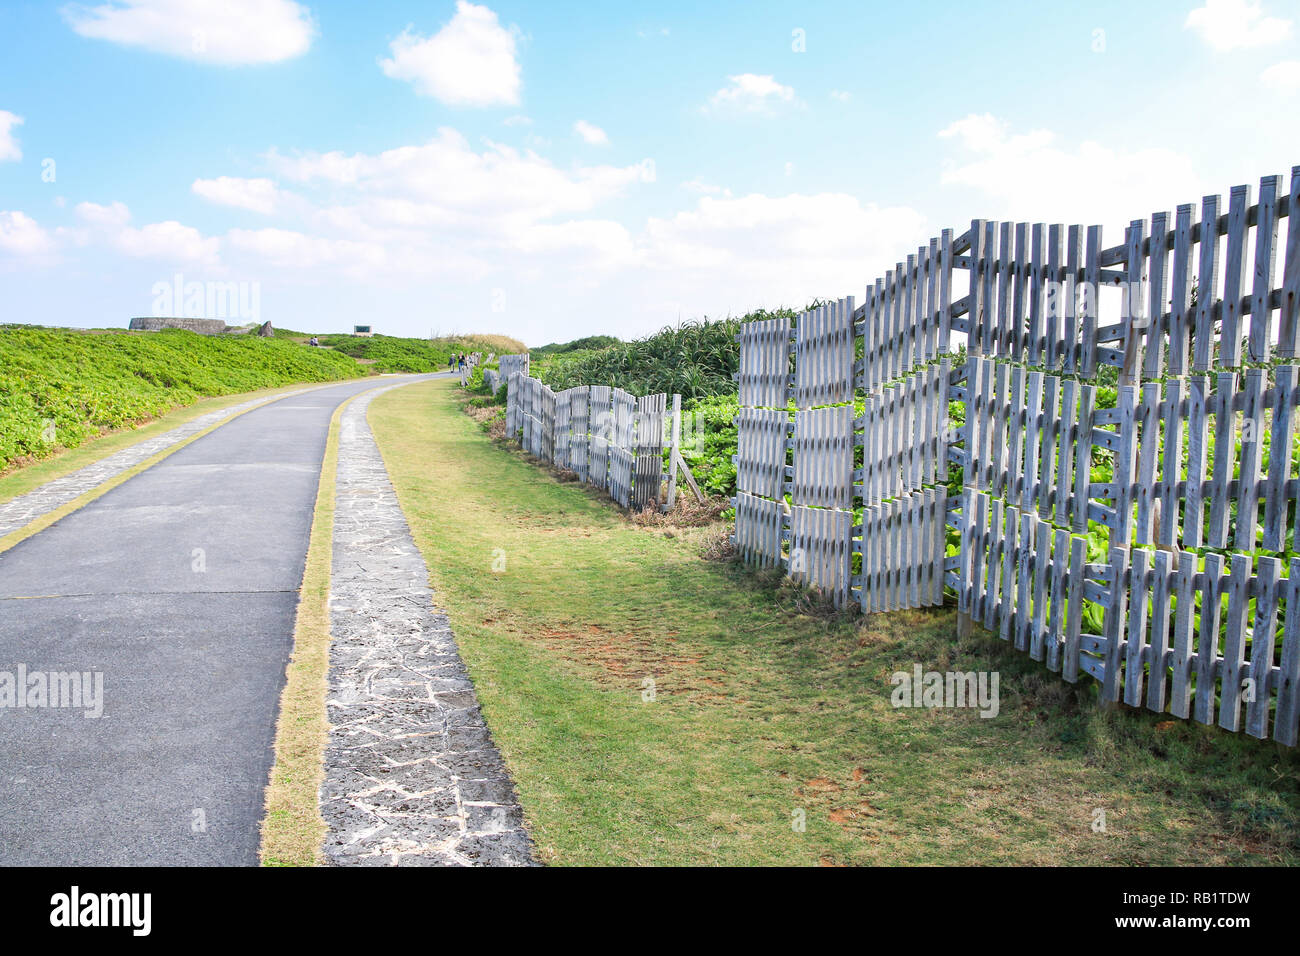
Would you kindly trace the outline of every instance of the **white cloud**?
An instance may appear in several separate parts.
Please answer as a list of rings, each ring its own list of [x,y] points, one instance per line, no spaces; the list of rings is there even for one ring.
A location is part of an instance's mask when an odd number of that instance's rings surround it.
[[[210,266],[217,266],[220,240],[204,236],[196,229],[172,220],[148,224],[138,228],[130,225],[131,214],[128,207],[119,200],[106,205],[83,201],[74,207],[74,213],[79,225],[58,230],[59,239],[80,247],[102,244],[133,258],[157,259],[172,262],[195,263]]]
[[[609,145],[609,138],[603,129],[580,119],[574,123],[574,131],[586,142],[591,145],[605,146]]]
[[[0,162],[21,160],[22,156],[21,148],[13,132],[14,128],[24,123],[24,119],[11,112],[0,110]]]
[[[113,0],[93,6],[71,4],[60,9],[65,22],[79,35],[201,62],[225,65],[240,65],[278,62],[302,55],[308,50],[317,30],[307,8],[291,0]]]
[[[634,264],[638,258],[631,234],[621,223],[605,220],[577,220],[554,224],[541,223],[519,230],[510,237],[511,247],[533,256],[575,256],[588,267],[605,269]]]
[[[40,256],[51,252],[55,246],[50,234],[34,220],[20,211],[0,211],[0,250],[17,258],[23,258]]]
[[[758,193],[736,198],[701,197],[696,207],[666,219],[651,218],[638,241],[646,265],[667,274],[656,279],[655,294],[690,303],[691,311],[741,311],[764,304],[802,306],[815,297],[861,296],[865,282],[893,265],[902,250],[915,247],[926,237],[924,216],[909,207],[881,207],[841,192],[770,197]]]
[[[1278,93],[1287,94],[1300,92],[1300,60],[1285,60],[1270,66],[1261,73],[1260,80],[1265,87]]]
[[[1044,128],[1013,135],[1008,124],[989,114],[972,114],[944,128],[938,136],[953,141],[959,155],[944,162],[941,183],[967,187],[982,196],[977,214],[987,218],[1094,224],[1117,228],[1159,209],[1172,210],[1178,203],[1198,200],[1204,187],[1187,156],[1163,147],[1122,150],[1088,140],[1077,143],[1060,143],[1055,133]]]
[[[851,93],[847,91],[837,90],[830,90],[830,97],[840,102],[848,102],[851,98]]]
[[[456,15],[438,33],[428,38],[412,33],[409,27],[390,44],[391,59],[380,59],[380,67],[388,77],[411,83],[417,93],[437,99],[450,105],[477,107],[518,104],[520,100],[521,72],[516,56],[516,30],[501,27],[495,12],[486,7],[458,0]]]
[[[504,125],[508,127],[521,126],[532,126],[533,120],[526,115],[521,114],[517,114],[509,117],[502,121]]]
[[[274,265],[295,268],[307,268],[323,265],[345,265],[350,268],[382,265],[385,259],[383,246],[372,243],[309,236],[297,231],[274,228],[255,230],[233,229],[226,236],[232,246],[266,260]]]
[[[271,180],[264,178],[251,179],[223,176],[215,179],[196,179],[191,188],[196,195],[219,204],[241,208],[264,214],[274,213],[282,200],[281,193]]]
[[[1263,46],[1281,42],[1287,38],[1292,24],[1289,20],[1264,15],[1261,3],[1248,0],[1206,0],[1205,5],[1189,12],[1184,24],[1185,29],[1191,29],[1199,33],[1204,41],[1216,50],[1225,51]]]
[[[120,201],[116,201],[106,206],[90,202],[84,202],[77,204],[74,208],[74,213],[79,221],[93,227],[114,230],[125,226],[130,221],[130,213],[128,207]]]
[[[309,153],[288,158],[272,151],[266,158],[280,176],[301,183],[349,187],[376,212],[390,211],[397,200],[415,205],[437,221],[502,220],[513,222],[584,211],[634,185],[654,181],[656,172],[651,160],[623,167],[600,165],[564,171],[534,152],[489,142],[482,152],[476,151],[459,131],[442,127],[435,138],[424,145],[399,147],[377,154]]]
[[[769,113],[776,105],[793,103],[794,99],[794,88],[780,84],[772,75],[760,75],[746,73],[728,77],[729,83],[712,95],[709,101],[709,107],[718,112]]]
[[[114,243],[119,250],[132,257],[210,264],[216,264],[220,241],[215,238],[204,238],[197,229],[181,224],[174,219],[146,225],[139,229],[128,227],[121,230],[114,239]]]

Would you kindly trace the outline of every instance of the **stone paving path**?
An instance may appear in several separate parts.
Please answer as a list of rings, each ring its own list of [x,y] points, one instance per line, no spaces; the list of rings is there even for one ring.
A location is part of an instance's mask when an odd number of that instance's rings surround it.
[[[414,543],[365,416],[371,400],[387,388],[360,395],[345,410],[341,419],[330,603],[332,645],[327,694],[329,733],[320,808],[328,829],[324,849],[328,863],[374,865],[530,865],[535,861],[513,785],[485,724],[447,618],[434,608],[426,564]]]
[[[164,450],[231,416],[265,403],[300,394],[312,388],[304,388],[269,397],[265,396],[211,412],[131,446],[61,477],[52,480],[29,492],[0,505],[0,538],[5,536],[44,516]]]

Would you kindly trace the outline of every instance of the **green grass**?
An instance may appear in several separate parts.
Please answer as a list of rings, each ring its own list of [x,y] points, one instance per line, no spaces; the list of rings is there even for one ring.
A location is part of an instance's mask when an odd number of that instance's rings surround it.
[[[829,614],[788,585],[699,554],[718,531],[638,527],[593,493],[557,478],[489,440],[466,414],[451,382],[433,382],[390,392],[374,400],[369,417],[441,603],[449,614],[495,739],[511,768],[542,860],[559,864],[1211,864],[1300,862],[1300,760],[1273,745],[1142,712],[1098,709],[1091,684],[1074,688],[986,634],[957,641],[952,610],[911,611],[860,619]],[[918,662],[927,670],[997,670],[1001,676],[1001,713],[989,720],[969,711],[892,709],[889,676]],[[1095,809],[1106,810],[1107,833],[1092,832]],[[806,813],[806,833],[791,827],[797,809]],[[642,700],[645,679],[655,681],[655,700]],[[505,557],[505,572],[492,573],[493,561]]]
[[[181,330],[134,334],[104,331],[95,333],[24,326],[0,326],[0,471],[73,448],[108,431],[136,425],[204,397],[220,396],[298,383],[343,380],[367,374],[354,360],[335,352],[304,347],[290,341],[243,336],[205,336]]]

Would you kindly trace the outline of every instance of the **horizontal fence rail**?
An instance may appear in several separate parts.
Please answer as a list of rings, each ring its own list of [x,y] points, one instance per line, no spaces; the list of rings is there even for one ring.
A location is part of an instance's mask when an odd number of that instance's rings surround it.
[[[1091,677],[1103,698],[1296,746],[1300,719],[1300,456],[1293,433],[1300,422],[1300,225],[1300,166],[1285,189],[1280,175],[1216,196],[1130,222],[1121,243],[1106,247],[1100,226],[975,221],[960,236],[948,229],[865,288],[863,302],[840,298],[796,317],[748,322],[741,326],[735,543],[740,556],[755,566],[782,568],[793,578],[870,613],[956,602],[962,628],[975,621],[1071,682]]]

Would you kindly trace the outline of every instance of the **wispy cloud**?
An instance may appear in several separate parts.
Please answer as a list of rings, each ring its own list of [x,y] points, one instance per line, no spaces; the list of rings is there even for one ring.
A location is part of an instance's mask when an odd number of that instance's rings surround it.
[[[609,139],[605,131],[599,127],[580,119],[574,123],[574,131],[586,142],[591,145],[604,146],[609,145]]]
[[[24,123],[24,118],[11,112],[0,110],[0,162],[21,160],[22,156],[20,145],[14,133],[15,128]]]
[[[279,62],[303,55],[310,47],[317,29],[307,8],[291,0],[166,0],[112,0],[93,6],[71,3],[60,10],[63,19],[79,35],[196,61],[225,65],[238,65]]]
[[[793,88],[776,81],[773,75],[761,75],[746,73],[728,77],[728,84],[715,92],[708,101],[708,110],[721,113],[728,112],[758,114],[772,112],[777,106],[792,104],[796,98]]]
[[[1300,92],[1300,60],[1285,60],[1270,66],[1261,73],[1260,80],[1265,87],[1277,93],[1288,94]]]
[[[275,212],[282,198],[279,188],[270,180],[265,178],[249,179],[223,176],[213,179],[196,179],[190,188],[195,194],[217,204],[241,208],[264,214]]]

